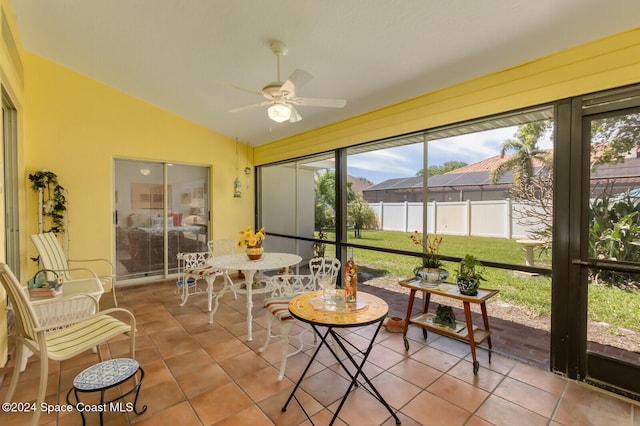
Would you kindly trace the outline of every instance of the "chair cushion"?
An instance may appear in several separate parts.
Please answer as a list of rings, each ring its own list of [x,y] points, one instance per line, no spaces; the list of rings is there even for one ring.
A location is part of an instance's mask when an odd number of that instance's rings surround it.
[[[63,360],[83,351],[91,348],[106,341],[111,338],[131,331],[131,326],[117,319],[110,315],[99,315],[65,328],[46,335],[48,355],[50,359],[57,360]]]
[[[277,297],[273,298],[269,298],[265,299],[265,308],[279,321],[288,321],[294,319],[291,315],[288,309],[288,305],[291,298],[289,297]]]
[[[222,270],[216,268],[210,265],[206,265],[208,266],[204,266],[192,268],[186,270],[185,273],[189,275],[206,276],[217,275],[222,273]]]

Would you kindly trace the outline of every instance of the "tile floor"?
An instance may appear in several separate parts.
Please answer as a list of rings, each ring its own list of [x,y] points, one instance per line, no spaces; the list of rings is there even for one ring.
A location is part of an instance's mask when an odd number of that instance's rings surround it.
[[[254,340],[247,343],[245,296],[228,294],[223,298],[213,324],[208,324],[205,296],[192,297],[183,308],[178,305],[174,281],[119,289],[119,304],[134,311],[137,319],[137,358],[145,372],[139,403],[149,406],[145,414],[107,412],[104,419],[105,425],[311,425],[294,400],[285,413],[280,410],[310,357],[309,350],[289,358],[285,380],[277,381],[281,345],[276,339],[263,354],[258,352],[266,335],[264,310],[260,306],[261,296],[254,297]],[[402,335],[381,330],[365,371],[396,412],[404,425],[623,425],[640,426],[640,404],[494,353],[489,365],[486,349],[479,350],[480,369],[477,376],[473,375],[467,344],[431,333],[425,343],[420,328],[410,327],[410,351],[405,353]],[[345,374],[327,351],[323,350],[296,394],[316,425],[328,424],[348,383]],[[394,421],[382,405],[358,387],[348,398],[335,424],[344,425],[393,425]],[[95,354],[88,352],[69,361],[51,362],[46,402],[53,405],[63,401],[75,374],[97,361]],[[35,399],[38,382],[38,364],[32,356],[12,401],[29,401]],[[81,421],[78,412],[43,414],[40,425],[80,425]],[[115,339],[100,348],[105,358],[123,356],[127,353],[127,340]],[[30,424],[31,414],[0,413],[0,424],[14,425]],[[365,343],[373,331],[371,327],[344,330],[354,344]],[[12,368],[11,361],[0,389],[0,400],[4,401]],[[98,415],[88,414],[88,424],[98,424]],[[109,297],[105,295],[101,304],[110,305]]]

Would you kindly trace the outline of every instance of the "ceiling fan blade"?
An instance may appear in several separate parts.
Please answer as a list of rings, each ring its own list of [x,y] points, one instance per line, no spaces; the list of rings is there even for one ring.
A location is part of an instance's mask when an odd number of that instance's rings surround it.
[[[290,80],[286,80],[282,85],[280,89],[280,90],[283,94],[283,97],[287,99],[291,99],[295,98],[295,87],[294,83]]]
[[[326,107],[339,108],[343,108],[346,104],[346,100],[342,99],[324,98],[315,98],[300,97],[289,100],[290,102],[297,105],[310,106]]]
[[[313,77],[311,74],[303,70],[297,69],[290,75],[289,79],[295,86],[300,87],[301,87],[308,83]]]
[[[248,93],[253,95],[262,96],[262,92],[242,87],[226,81],[222,80],[214,80],[215,83],[224,86],[230,87],[243,92]]]
[[[291,110],[291,115],[289,121],[290,123],[294,123],[299,121],[303,118],[302,117],[295,108],[291,105],[289,105]]]
[[[270,100],[257,103],[243,106],[228,110],[228,112],[239,112],[244,111],[263,106],[271,104]]]

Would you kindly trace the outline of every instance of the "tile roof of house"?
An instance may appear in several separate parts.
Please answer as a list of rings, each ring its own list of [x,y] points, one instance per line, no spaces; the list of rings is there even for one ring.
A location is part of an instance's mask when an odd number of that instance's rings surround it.
[[[459,168],[444,174],[431,176],[427,179],[429,188],[448,187],[461,187],[496,185],[511,186],[513,182],[513,171],[507,171],[494,185],[489,178],[490,171],[514,154],[507,154],[502,160],[499,155],[493,156],[475,163]],[[625,162],[613,165],[607,164],[601,165],[591,172],[591,181],[614,179],[619,182],[640,182],[640,158],[625,158]],[[414,190],[422,188],[422,177],[406,177],[389,179],[365,189],[365,191]],[[536,170],[540,170],[541,163],[537,162]]]

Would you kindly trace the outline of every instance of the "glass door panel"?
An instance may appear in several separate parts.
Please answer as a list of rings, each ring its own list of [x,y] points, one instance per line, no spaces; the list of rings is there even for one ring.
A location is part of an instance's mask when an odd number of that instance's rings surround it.
[[[157,163],[120,160],[115,161],[116,201],[116,255],[117,269],[116,273],[118,281],[149,276],[161,276],[164,272],[164,224],[162,220],[162,214],[164,210],[163,187],[164,177],[163,164]]]
[[[585,127],[590,129],[589,172],[589,210],[588,263],[591,267],[586,275],[588,290],[587,337],[588,375],[609,382],[624,381],[627,373],[617,371],[612,362],[629,364],[635,367],[637,388],[637,369],[640,365],[640,108],[623,113],[603,114],[592,118]]]
[[[207,251],[209,223],[209,214],[208,167],[203,167],[173,164],[167,166],[167,188],[168,192],[167,219],[168,243],[168,268],[170,273],[177,273],[177,254],[181,252],[190,252]]]
[[[177,272],[177,253],[182,252],[206,251],[209,225],[208,168],[202,167],[127,160],[115,160],[116,250],[117,280],[121,281],[150,277],[164,277],[169,274]]]
[[[267,234],[305,238],[296,242],[296,247],[290,247],[284,239],[268,238],[265,242],[269,251],[281,251],[296,252],[306,260],[315,255],[335,256],[335,246],[330,242],[335,242],[335,162],[332,153],[315,156],[299,161],[260,167],[260,225],[265,227]],[[326,241],[326,243],[319,241],[313,241],[313,239]]]

